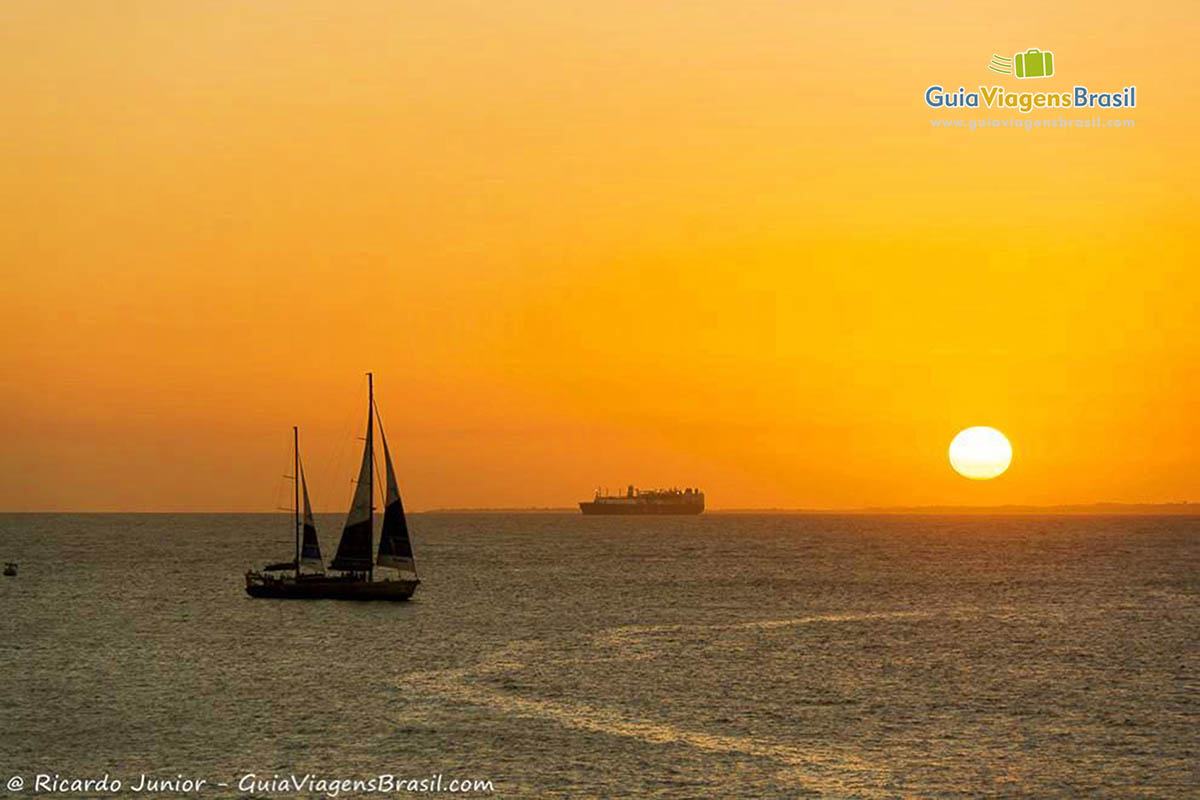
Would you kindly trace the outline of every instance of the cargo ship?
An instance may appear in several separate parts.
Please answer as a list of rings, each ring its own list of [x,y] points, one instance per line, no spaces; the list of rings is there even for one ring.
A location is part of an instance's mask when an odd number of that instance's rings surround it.
[[[704,493],[696,488],[657,490],[639,490],[630,484],[624,495],[609,495],[597,490],[593,500],[578,503],[583,515],[694,515],[704,512]]]

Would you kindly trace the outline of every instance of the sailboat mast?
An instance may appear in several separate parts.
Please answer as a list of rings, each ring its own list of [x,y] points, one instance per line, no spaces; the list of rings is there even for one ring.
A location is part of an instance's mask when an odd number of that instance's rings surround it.
[[[297,580],[300,574],[301,532],[300,509],[300,481],[298,447],[298,426],[293,426],[294,450],[294,466],[293,470],[294,484],[294,517],[295,539],[295,557],[294,561]]]
[[[368,572],[368,581],[373,581],[373,500],[374,496],[373,489],[374,458],[373,451],[373,430],[374,412],[373,389],[373,373],[367,372],[369,394],[367,439],[368,461],[368,526],[367,530],[368,542],[367,552],[369,561]]]

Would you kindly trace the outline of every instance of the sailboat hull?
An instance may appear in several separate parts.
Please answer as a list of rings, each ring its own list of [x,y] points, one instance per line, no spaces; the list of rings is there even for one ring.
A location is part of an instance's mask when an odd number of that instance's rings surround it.
[[[303,576],[298,579],[292,576],[276,577],[249,572],[246,576],[246,593],[253,597],[284,599],[324,599],[370,601],[407,601],[420,583],[419,579],[397,579],[373,581],[347,577]]]

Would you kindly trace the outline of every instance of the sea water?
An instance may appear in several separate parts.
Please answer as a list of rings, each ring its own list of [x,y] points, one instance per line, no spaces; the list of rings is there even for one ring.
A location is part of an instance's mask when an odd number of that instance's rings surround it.
[[[363,796],[367,780],[420,781],[443,792],[452,780],[485,781],[470,797],[599,797],[1198,796],[1200,713],[1200,518],[1175,516],[827,516],[710,514],[688,518],[587,518],[574,514],[418,514],[410,519],[422,584],[411,603],[251,600],[242,590],[244,569],[291,556],[290,518],[270,515],[0,515],[0,560],[20,562],[19,577],[0,579],[0,786],[20,776],[28,797],[36,779],[121,782],[120,796],[134,796],[133,787],[202,781],[201,797]],[[318,521],[326,557],[334,551],[340,518]]]

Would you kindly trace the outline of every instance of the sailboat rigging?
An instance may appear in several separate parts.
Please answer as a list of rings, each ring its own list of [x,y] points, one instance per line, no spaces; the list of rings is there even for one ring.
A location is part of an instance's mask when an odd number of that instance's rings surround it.
[[[384,453],[386,490],[384,497],[384,516],[380,534],[378,558],[373,558],[375,461],[374,454],[374,427],[379,415],[374,399],[372,374],[368,373],[368,415],[364,450],[347,519],[333,560],[328,567],[338,575],[327,575],[321,558],[316,529],[299,453],[298,432],[294,427],[295,511],[295,555],[293,561],[270,565],[261,571],[248,571],[245,576],[247,593],[254,597],[297,598],[315,599],[408,600],[419,584],[407,524],[391,458],[381,421],[379,431]],[[396,570],[396,576],[375,581],[375,566]],[[300,516],[301,493],[303,497],[303,523]],[[293,575],[276,574],[291,569]]]

